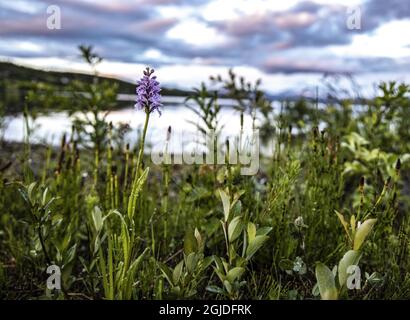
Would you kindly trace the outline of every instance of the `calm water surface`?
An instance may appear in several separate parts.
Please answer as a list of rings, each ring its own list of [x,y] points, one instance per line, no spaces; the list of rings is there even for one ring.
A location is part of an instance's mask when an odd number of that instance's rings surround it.
[[[196,127],[186,121],[189,120],[198,123],[202,123],[197,115],[186,107],[183,102],[184,98],[174,97],[164,97],[164,105],[161,117],[156,112],[151,115],[147,137],[147,142],[154,145],[164,141],[166,138],[168,126],[172,127],[173,135],[172,140],[175,145],[180,145],[182,140],[192,140],[196,132]],[[70,133],[72,121],[76,116],[83,116],[79,113],[69,116],[67,112],[57,112],[39,116],[30,124],[34,128],[33,133],[29,140],[33,143],[43,143],[55,145],[59,145],[61,138],[64,133]],[[126,137],[126,141],[133,143],[136,141],[138,130],[142,128],[145,118],[145,113],[134,109],[131,101],[130,107],[120,110],[110,111],[107,117],[107,121],[116,124],[124,123],[130,125],[131,131]],[[238,134],[240,127],[240,121],[239,112],[232,108],[234,102],[228,99],[221,99],[220,102],[223,106],[220,113],[219,124],[224,126],[222,137],[229,136]],[[4,138],[9,141],[14,141],[21,142],[24,138],[24,119],[22,114],[15,116],[6,116],[6,127],[4,133]],[[244,130],[250,130],[252,125],[250,115],[245,115],[244,120]]]

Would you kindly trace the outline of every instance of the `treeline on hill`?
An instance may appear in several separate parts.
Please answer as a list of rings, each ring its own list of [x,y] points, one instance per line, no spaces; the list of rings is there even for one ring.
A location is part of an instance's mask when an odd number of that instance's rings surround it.
[[[100,76],[93,74],[88,74],[69,72],[45,71],[18,65],[8,62],[0,62],[0,100],[4,104],[6,113],[14,113],[23,111],[25,104],[25,98],[34,92],[38,95],[47,95],[54,94],[56,99],[49,101],[53,106],[53,110],[69,108],[63,99],[59,99],[58,94],[67,91],[69,85],[77,83],[92,83],[97,78],[99,82],[106,83],[108,87],[115,87],[119,93],[126,94],[135,94],[135,83],[132,83],[117,79]],[[190,92],[182,90],[169,88],[162,88],[163,95],[178,96],[187,96]],[[129,101],[125,103],[117,103],[115,107],[120,108],[129,105]],[[45,102],[36,107],[43,108],[46,112],[48,106]]]

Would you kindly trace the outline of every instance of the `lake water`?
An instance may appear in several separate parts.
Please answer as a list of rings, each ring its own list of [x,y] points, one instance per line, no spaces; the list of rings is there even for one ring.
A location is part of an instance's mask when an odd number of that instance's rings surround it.
[[[184,99],[180,97],[163,97],[163,103],[164,105],[161,116],[156,112],[151,115],[147,136],[147,142],[155,146],[166,140],[168,126],[171,126],[173,134],[170,149],[175,149],[183,143],[188,143],[195,139],[197,130],[194,125],[187,122],[189,120],[198,123],[202,123],[198,116],[184,105]],[[61,138],[64,133],[70,133],[72,121],[76,116],[81,117],[80,113],[69,116],[67,112],[57,112],[44,115],[39,115],[31,124],[35,129],[29,140],[33,143],[42,143],[55,145],[59,145]],[[112,122],[114,125],[122,123],[129,125],[132,131],[124,138],[133,145],[137,138],[137,132],[143,125],[145,118],[144,112],[133,108],[133,103],[130,101],[130,107],[123,109],[108,112],[107,122]],[[219,118],[219,124],[224,126],[221,138],[229,136],[237,135],[240,130],[240,119],[239,112],[233,108],[234,101],[227,99],[220,99],[219,102],[222,106]],[[3,133],[6,140],[20,142],[24,140],[24,119],[22,114],[14,116],[7,116],[5,120],[6,127]],[[244,117],[244,130],[250,132],[252,127],[251,115],[247,114]],[[122,100],[132,100],[131,97],[123,96]]]

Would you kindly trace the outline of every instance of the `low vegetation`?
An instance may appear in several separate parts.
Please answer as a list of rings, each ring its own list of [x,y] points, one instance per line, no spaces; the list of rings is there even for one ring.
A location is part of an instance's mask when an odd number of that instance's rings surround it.
[[[404,84],[382,83],[377,96],[357,106],[357,98],[329,99],[325,108],[306,100],[284,103],[278,113],[260,89],[260,83],[251,84],[231,72],[228,78],[211,77],[212,90],[205,84],[191,94],[188,101],[196,103],[195,111],[202,121],[196,123],[198,130],[220,130],[218,120],[220,95],[228,96],[236,101],[237,121],[243,125],[244,115],[250,115],[261,134],[261,141],[273,143],[273,152],[260,154],[260,169],[255,176],[240,175],[241,164],[154,165],[144,148],[146,133],[158,116],[151,104],[153,100],[139,106],[147,120],[134,145],[127,144],[116,126],[107,122],[100,112],[108,106],[114,105],[118,88],[101,81],[79,82],[75,91],[90,93],[71,98],[69,108],[95,115],[86,122],[73,119],[73,131],[64,136],[59,147],[31,145],[28,120],[25,142],[11,149],[8,142],[2,142],[0,165],[0,298],[5,299],[364,299],[410,299],[409,216],[410,185],[409,156],[410,151],[409,98],[410,88]],[[25,118],[30,118],[31,107],[53,105],[52,97],[32,87],[25,97]],[[61,290],[48,290],[46,284],[50,264],[61,268]]]

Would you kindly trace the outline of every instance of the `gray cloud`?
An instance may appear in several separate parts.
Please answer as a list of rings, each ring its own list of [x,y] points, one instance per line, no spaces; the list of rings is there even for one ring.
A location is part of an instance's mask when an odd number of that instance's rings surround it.
[[[359,31],[346,30],[346,7],[339,5],[324,5],[309,1],[303,1],[283,12],[265,12],[257,14],[242,15],[241,18],[215,22],[203,21],[198,14],[196,18],[226,36],[227,42],[209,47],[199,47],[186,45],[183,41],[168,39],[165,35],[168,30],[180,22],[177,17],[161,17],[156,9],[161,6],[200,6],[208,0],[149,0],[129,1],[97,2],[93,3],[76,0],[67,1],[59,0],[32,0],[42,9],[36,13],[24,12],[0,5],[0,34],[3,39],[32,41],[41,45],[46,49],[42,52],[26,52],[9,49],[0,51],[0,55],[30,56],[73,56],[76,52],[76,45],[83,43],[94,45],[100,54],[109,59],[130,62],[148,63],[157,65],[171,63],[189,63],[197,57],[203,63],[226,66],[245,65],[253,66],[268,73],[321,73],[328,72],[375,71],[402,66],[393,59],[343,59],[330,56],[322,61],[301,55],[297,59],[291,54],[292,50],[303,50],[303,48],[316,48],[325,50],[326,46],[350,43],[354,34],[370,32],[387,21],[410,17],[410,7],[407,0],[368,0],[363,5],[363,30]],[[46,25],[46,17],[45,6],[55,4],[61,7],[63,28],[59,30],[47,30]],[[144,57],[143,52],[154,47],[169,59],[163,61]]]

